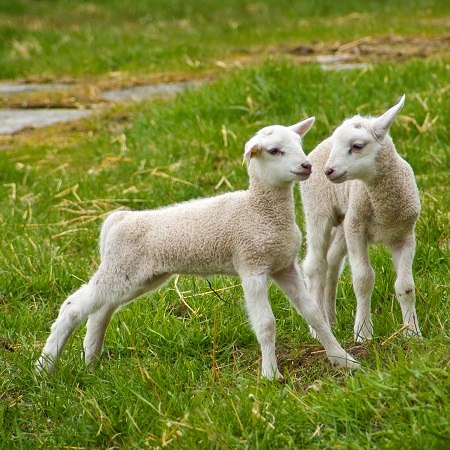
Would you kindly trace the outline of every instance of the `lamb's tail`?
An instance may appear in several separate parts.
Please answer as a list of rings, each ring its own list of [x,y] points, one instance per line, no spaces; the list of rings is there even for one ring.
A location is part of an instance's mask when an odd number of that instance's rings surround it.
[[[103,223],[101,229],[99,245],[100,247],[100,256],[102,257],[104,253],[105,247],[106,239],[111,228],[122,220],[130,211],[123,210],[118,210],[120,211],[115,211],[108,215],[107,219]]]

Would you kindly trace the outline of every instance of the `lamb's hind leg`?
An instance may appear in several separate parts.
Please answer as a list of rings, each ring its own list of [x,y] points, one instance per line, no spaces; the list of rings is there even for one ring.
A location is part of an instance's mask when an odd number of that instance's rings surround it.
[[[84,352],[86,365],[92,365],[101,353],[107,328],[112,316],[120,305],[130,301],[146,292],[153,290],[167,281],[171,275],[157,275],[148,280],[144,283],[138,285],[134,288],[131,288],[126,294],[122,295],[118,302],[108,303],[104,305],[96,311],[89,315],[87,323],[87,329],[84,341]]]
[[[62,304],[58,317],[53,324],[51,328],[51,334],[47,340],[41,355],[37,363],[37,367],[51,372],[55,369],[56,362],[63,350],[68,339],[77,326],[83,322],[89,315],[98,310],[101,305],[101,300],[92,279],[89,283],[84,285],[74,293],[68,297],[66,301]]]
[[[412,266],[415,250],[415,236],[412,234],[400,244],[392,247],[394,265],[397,273],[397,278],[395,284],[396,295],[402,311],[404,325],[408,327],[405,328],[405,334],[414,336],[421,337],[421,333],[415,308],[415,288],[412,270]]]
[[[327,320],[324,302],[327,268],[327,254],[330,243],[332,226],[331,222],[324,217],[322,222],[318,220],[313,223],[307,221],[307,252],[303,264],[303,269],[307,288],[310,295],[319,306]],[[316,330],[310,327],[310,332],[313,337],[317,338]]]
[[[328,251],[327,258],[328,267],[327,268],[326,281],[324,297],[324,311],[330,325],[336,324],[336,305],[337,287],[339,279],[345,264],[344,258],[346,254],[346,246],[344,230],[342,225],[340,225],[333,229],[331,243]]]
[[[295,263],[290,268],[286,270],[273,275],[272,277],[286,294],[294,306],[307,322],[315,331],[319,340],[324,347],[328,357],[333,365],[350,369],[355,369],[359,367],[357,361],[342,348],[333,334],[329,325],[324,318],[322,313],[317,303],[308,293],[306,289],[299,269]]]
[[[375,274],[369,260],[368,247],[364,234],[354,234],[350,237],[346,229],[348,252],[352,275],[353,286],[357,302],[356,314],[354,328],[354,338],[356,342],[361,342],[364,340],[371,340],[373,335],[373,325],[371,317],[371,297],[374,285],[375,278]]]

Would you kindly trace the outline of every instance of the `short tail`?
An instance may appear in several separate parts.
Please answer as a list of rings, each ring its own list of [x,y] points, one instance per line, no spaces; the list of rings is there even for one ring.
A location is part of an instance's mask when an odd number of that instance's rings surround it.
[[[115,211],[108,215],[108,216],[102,225],[99,244],[100,248],[100,256],[102,257],[104,253],[106,240],[109,233],[112,227],[118,223],[127,215],[129,211]]]

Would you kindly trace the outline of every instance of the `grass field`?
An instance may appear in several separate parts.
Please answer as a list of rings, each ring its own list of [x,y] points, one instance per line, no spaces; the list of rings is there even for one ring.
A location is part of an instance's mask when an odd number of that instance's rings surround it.
[[[275,49],[299,45],[344,43],[367,36],[420,36],[423,40],[449,35],[450,5],[445,1],[385,2],[339,2],[237,1],[211,3],[204,1],[130,2],[0,1],[0,79],[71,80],[108,86],[120,75],[120,84],[171,77],[208,78],[210,82],[167,101],[112,106],[82,122],[26,131],[0,140],[0,449],[118,448],[231,449],[448,449],[450,440],[449,325],[449,139],[449,55],[373,62],[363,70],[324,71],[316,64],[302,64]],[[203,278],[184,277],[124,308],[114,317],[107,334],[104,353],[95,372],[87,372],[81,360],[83,327],[71,339],[54,375],[37,375],[32,369],[63,300],[93,273],[98,263],[97,238],[100,223],[107,213],[119,207],[148,208],[247,187],[247,175],[240,163],[245,141],[260,127],[273,123],[290,124],[314,114],[317,122],[303,142],[308,153],[346,117],[355,113],[378,114],[393,104],[405,92],[407,102],[391,131],[399,152],[413,166],[421,194],[422,213],[418,223],[415,268],[418,314],[424,336],[422,341],[407,340],[398,333],[402,319],[393,288],[395,278],[387,251],[376,247],[370,252],[377,277],[373,297],[374,341],[360,346],[352,343],[354,299],[348,268],[339,285],[337,338],[363,363],[360,371],[351,375],[333,370],[305,324],[274,285],[269,289],[277,322],[277,354],[284,377],[283,382],[268,382],[259,378],[259,347],[245,316],[238,278],[213,276],[209,280],[225,301],[217,299]],[[251,55],[251,63],[216,65]],[[300,197],[297,192],[299,225],[303,226]]]
[[[333,42],[340,41],[348,42],[367,35],[440,36],[448,32],[448,19],[450,4],[444,0],[397,1],[394,6],[388,1],[369,0],[363,3],[357,0],[334,1],[324,0],[316,1],[267,0],[261,1],[229,0],[212,6],[209,0],[183,1],[179,0],[125,1],[119,0],[97,1],[58,1],[0,0],[0,60],[0,78],[24,77],[42,79],[79,76],[88,78],[111,72],[130,72],[135,76],[182,73],[195,74],[218,68],[218,61],[227,62],[240,56],[265,55],[276,49],[276,54],[288,45],[317,41]]]

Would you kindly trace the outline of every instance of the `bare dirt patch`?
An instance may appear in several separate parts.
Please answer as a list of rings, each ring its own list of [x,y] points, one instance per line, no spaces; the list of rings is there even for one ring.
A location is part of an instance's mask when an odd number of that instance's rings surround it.
[[[400,62],[415,58],[429,58],[450,54],[450,35],[435,37],[414,37],[390,35],[391,36],[366,36],[349,42],[317,42],[294,45],[275,46],[268,49],[249,49],[246,54],[236,55],[231,59],[217,62],[220,67],[241,66],[256,62],[267,56],[286,56],[298,63],[320,63],[324,69],[339,69],[362,68],[364,64],[373,64],[387,62]]]
[[[299,346],[295,345],[291,342],[282,342],[278,344],[277,356],[281,372],[289,375],[289,377],[297,380],[304,389],[308,389],[310,384],[311,379],[320,378],[323,371],[329,371],[334,374],[335,378],[345,377],[347,371],[343,370],[333,370],[327,358],[325,351],[320,345]],[[352,344],[345,347],[348,352],[357,359],[360,363],[369,357],[369,352],[366,346],[361,344]]]
[[[413,58],[426,58],[450,52],[450,35],[435,38],[392,36],[379,37],[373,36],[366,36],[350,42],[329,44],[321,43],[296,46],[286,49],[288,54],[309,59],[308,57],[320,55],[339,55],[342,60],[356,62],[368,62],[373,63],[402,61]]]

